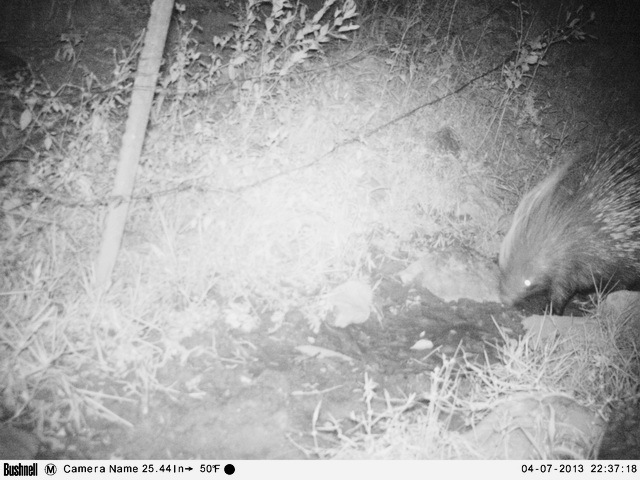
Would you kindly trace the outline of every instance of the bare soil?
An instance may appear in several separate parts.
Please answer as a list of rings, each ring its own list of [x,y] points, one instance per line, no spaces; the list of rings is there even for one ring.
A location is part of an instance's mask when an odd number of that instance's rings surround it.
[[[429,389],[429,372],[441,362],[439,355],[476,357],[478,362],[497,362],[493,346],[504,343],[504,331],[516,339],[522,332],[521,312],[507,311],[497,303],[445,302],[421,287],[402,285],[394,275],[399,269],[376,275],[380,283],[374,300],[377,310],[366,323],[341,329],[323,325],[318,334],[312,334],[300,312],[290,311],[284,324],[276,331],[266,331],[266,327],[248,334],[233,333],[233,338],[216,337],[217,357],[195,353],[182,361],[171,361],[157,373],[160,383],[173,387],[139,404],[106,400],[104,404],[131,426],[116,422],[93,421],[84,432],[60,436],[57,441],[39,446],[38,458],[102,459],[183,458],[276,459],[314,458],[316,447],[329,448],[338,442],[333,432],[321,433],[322,428],[330,419],[340,419],[345,432],[356,425],[351,412],[364,413],[365,404],[361,401],[365,374],[371,374],[380,387],[396,398]],[[111,49],[128,49],[146,23],[148,9],[116,6],[114,2],[55,2],[35,1],[16,3],[2,13],[0,40],[0,67],[5,75],[29,71],[46,81],[53,90],[67,83],[78,83],[83,75],[94,75],[98,82],[108,85],[113,66]],[[563,67],[550,68],[548,88],[565,89],[566,105],[573,105],[577,112],[574,122],[596,123],[612,130],[635,119],[640,106],[638,42],[636,27],[620,22],[621,10],[598,26],[601,43],[563,46],[556,55],[565,61]],[[199,21],[204,35],[209,37],[228,28],[231,10],[220,3],[198,2],[190,10]],[[61,32],[74,31],[84,34],[80,65],[55,61]],[[115,378],[91,378],[101,384],[104,395],[123,396],[123,385]],[[209,332],[198,332],[186,344],[194,353],[211,344]],[[341,357],[314,357],[297,347],[310,345],[341,353]],[[3,166],[5,182],[20,174],[27,157]],[[410,349],[423,337],[434,343],[428,351]],[[463,419],[449,418],[449,429],[463,429]],[[311,435],[312,429],[320,430],[318,438]],[[31,150],[38,150],[38,143],[30,145]]]

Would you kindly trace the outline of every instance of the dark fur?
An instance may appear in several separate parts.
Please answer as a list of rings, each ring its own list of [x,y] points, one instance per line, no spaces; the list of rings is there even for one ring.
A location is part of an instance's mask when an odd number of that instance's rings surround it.
[[[500,297],[505,304],[514,305],[536,294],[546,295],[554,313],[561,314],[575,293],[640,288],[640,139],[615,142],[595,154],[579,158],[562,166],[525,196],[515,212],[513,223],[503,242],[500,254]]]

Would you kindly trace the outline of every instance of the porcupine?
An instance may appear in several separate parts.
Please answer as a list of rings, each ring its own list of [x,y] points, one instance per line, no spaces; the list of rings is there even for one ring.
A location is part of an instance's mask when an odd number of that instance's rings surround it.
[[[553,313],[561,314],[575,293],[588,293],[597,290],[608,292],[621,289],[640,290],[640,138],[624,140],[618,139],[603,149],[564,164],[523,197],[515,212],[513,222],[502,244],[499,257],[500,274],[499,283],[501,300],[509,306],[539,294],[547,295]]]

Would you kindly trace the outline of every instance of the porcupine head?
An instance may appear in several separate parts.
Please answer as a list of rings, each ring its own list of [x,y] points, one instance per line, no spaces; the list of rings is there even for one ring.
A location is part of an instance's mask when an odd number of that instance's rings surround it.
[[[571,213],[566,207],[567,199],[572,193],[566,188],[560,188],[559,183],[566,171],[562,167],[527,194],[523,198],[515,212],[513,222],[502,244],[499,257],[500,274],[499,283],[499,291],[501,300],[510,307],[536,295],[543,295],[551,301],[555,310],[562,310],[570,295],[570,286],[565,284],[565,279],[570,278],[571,258],[578,246],[568,239],[576,238],[567,231],[573,225],[569,217]]]

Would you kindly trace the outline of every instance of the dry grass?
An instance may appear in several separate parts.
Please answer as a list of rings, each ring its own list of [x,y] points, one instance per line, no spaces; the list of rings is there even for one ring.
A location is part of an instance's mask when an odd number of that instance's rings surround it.
[[[518,143],[505,125],[522,111],[517,94],[509,92],[497,77],[489,77],[468,87],[463,93],[434,104],[371,135],[373,130],[416,106],[444,96],[497,60],[482,49],[495,24],[474,30],[474,49],[452,34],[470,19],[489,13],[465,2],[423,2],[405,12],[390,3],[365,4],[359,30],[348,40],[326,42],[330,54],[301,62],[280,78],[251,76],[265,69],[264,48],[245,64],[248,81],[232,78],[224,64],[234,58],[225,52],[207,71],[183,64],[181,82],[165,82],[170,89],[189,81],[200,87],[164,96],[148,134],[127,231],[109,293],[99,296],[92,288],[92,266],[102,228],[103,200],[108,196],[121,125],[119,96],[129,89],[136,49],[121,56],[112,92],[77,104],[45,91],[20,91],[21,101],[35,112],[34,124],[47,134],[68,132],[64,140],[43,151],[22,183],[4,185],[1,194],[0,361],[0,418],[37,428],[44,437],[66,426],[81,431],[88,414],[127,424],[103,406],[106,399],[140,403],[143,412],[151,395],[172,390],[158,381],[156,373],[170,360],[202,354],[220,355],[218,333],[225,329],[250,331],[267,322],[275,329],[292,309],[303,311],[311,329],[317,329],[325,314],[321,293],[350,278],[370,275],[379,256],[417,258],[425,249],[464,244],[492,257],[497,249],[504,198],[497,179],[518,157]],[[323,452],[323,456],[406,458],[472,458],[478,454],[458,434],[446,431],[440,412],[456,410],[472,417],[511,392],[560,390],[574,392],[588,404],[601,405],[629,384],[623,365],[598,363],[605,353],[577,355],[533,351],[526,342],[510,343],[502,366],[460,367],[449,361],[433,375],[425,413],[415,422],[402,415],[410,401],[383,411],[384,421],[362,420],[363,434],[352,434],[339,451]],[[459,134],[460,154],[434,149],[433,134],[445,126]],[[208,331],[207,348],[188,349],[181,340]],[[118,390],[103,391],[105,378],[117,382]],[[51,122],[64,111],[65,125]],[[384,434],[372,433],[384,423]]]
[[[353,459],[474,459],[503,458],[502,453],[514,447],[513,431],[522,428],[539,434],[529,436],[527,447],[511,458],[525,458],[552,459],[584,459],[592,456],[602,428],[602,416],[609,416],[606,407],[611,400],[625,398],[639,387],[637,371],[638,351],[631,355],[618,347],[620,336],[625,330],[625,314],[608,312],[607,316],[596,315],[599,327],[581,339],[578,349],[560,338],[550,339],[538,345],[533,337],[508,342],[500,349],[500,363],[482,365],[445,359],[442,367],[431,372],[431,389],[417,398],[389,400],[387,392],[376,391],[367,398],[367,404],[377,405],[370,417],[357,423],[347,441],[342,442],[340,448],[321,452],[334,458]],[[531,399],[549,401],[549,410],[536,410]],[[487,427],[492,431],[500,424],[505,431],[486,434]],[[456,429],[447,428],[451,418],[457,418]],[[486,449],[488,441],[497,443],[496,451]],[[498,423],[484,425],[489,418]],[[461,419],[467,428],[460,428]]]

